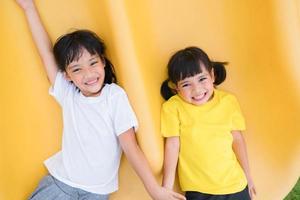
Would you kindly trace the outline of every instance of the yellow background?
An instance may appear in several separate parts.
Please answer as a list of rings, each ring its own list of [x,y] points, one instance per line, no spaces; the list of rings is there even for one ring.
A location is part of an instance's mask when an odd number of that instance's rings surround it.
[[[300,122],[299,117],[300,103],[300,29],[300,0],[246,0],[242,1],[234,0],[143,0],[37,0],[36,4],[52,40],[74,28],[85,28],[93,30],[105,40],[108,48],[108,54],[115,66],[120,83],[126,90],[140,122],[138,140],[149,161],[158,181],[160,180],[163,155],[163,141],[159,133],[159,114],[162,101],[159,92],[160,84],[166,76],[166,65],[169,58],[176,50],[192,45],[202,47],[213,60],[226,61],[230,63],[227,67],[228,77],[221,88],[233,92],[238,98],[247,120],[247,129],[245,136],[248,146],[250,163],[258,194],[256,200],[281,200],[291,189],[300,174]],[[59,106],[48,94],[49,84],[34,45],[22,11],[13,0],[1,0],[0,13],[0,185],[0,200],[15,200],[26,199],[46,172],[42,162],[60,149],[62,125]],[[120,170],[120,190],[110,198],[114,200],[150,200],[139,180],[124,158]]]

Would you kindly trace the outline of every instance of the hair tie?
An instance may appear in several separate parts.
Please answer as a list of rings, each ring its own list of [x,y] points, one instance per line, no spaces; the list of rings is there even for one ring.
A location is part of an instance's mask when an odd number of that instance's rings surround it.
[[[174,90],[176,90],[176,86],[173,82],[169,80],[168,83],[168,87]]]

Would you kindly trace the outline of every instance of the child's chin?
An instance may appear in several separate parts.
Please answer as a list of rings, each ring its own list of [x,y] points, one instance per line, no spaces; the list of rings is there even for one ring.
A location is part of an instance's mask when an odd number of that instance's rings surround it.
[[[192,104],[193,104],[198,106],[203,105],[208,102],[207,98],[203,99],[198,101],[194,100],[193,99]]]
[[[194,102],[193,104],[197,106],[200,106],[205,104],[205,102]]]

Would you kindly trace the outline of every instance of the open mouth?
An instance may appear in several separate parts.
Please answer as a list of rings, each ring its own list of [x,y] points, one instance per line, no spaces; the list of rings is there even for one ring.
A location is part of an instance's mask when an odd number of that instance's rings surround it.
[[[92,79],[84,83],[86,85],[91,86],[96,84],[99,80],[99,78],[94,78],[96,79]]]
[[[207,93],[208,92],[205,92],[199,95],[195,96],[194,96],[191,98],[195,101],[200,101],[204,99]]]

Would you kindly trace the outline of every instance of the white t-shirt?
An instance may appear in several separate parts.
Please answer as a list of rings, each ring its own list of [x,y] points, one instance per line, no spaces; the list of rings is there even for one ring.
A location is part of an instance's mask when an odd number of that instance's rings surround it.
[[[126,94],[122,88],[114,83],[105,85],[102,90],[100,95],[96,97],[86,97],[71,83],[64,78],[63,74],[59,72],[56,77],[54,86],[50,88],[49,92],[58,102],[62,106],[63,120],[63,130],[62,149],[44,162],[50,174],[59,180],[73,187],[79,188],[89,192],[100,194],[108,194],[118,189],[118,172],[121,154],[121,149],[118,140],[118,136],[122,133],[133,127],[137,130],[138,125],[137,120]]]

